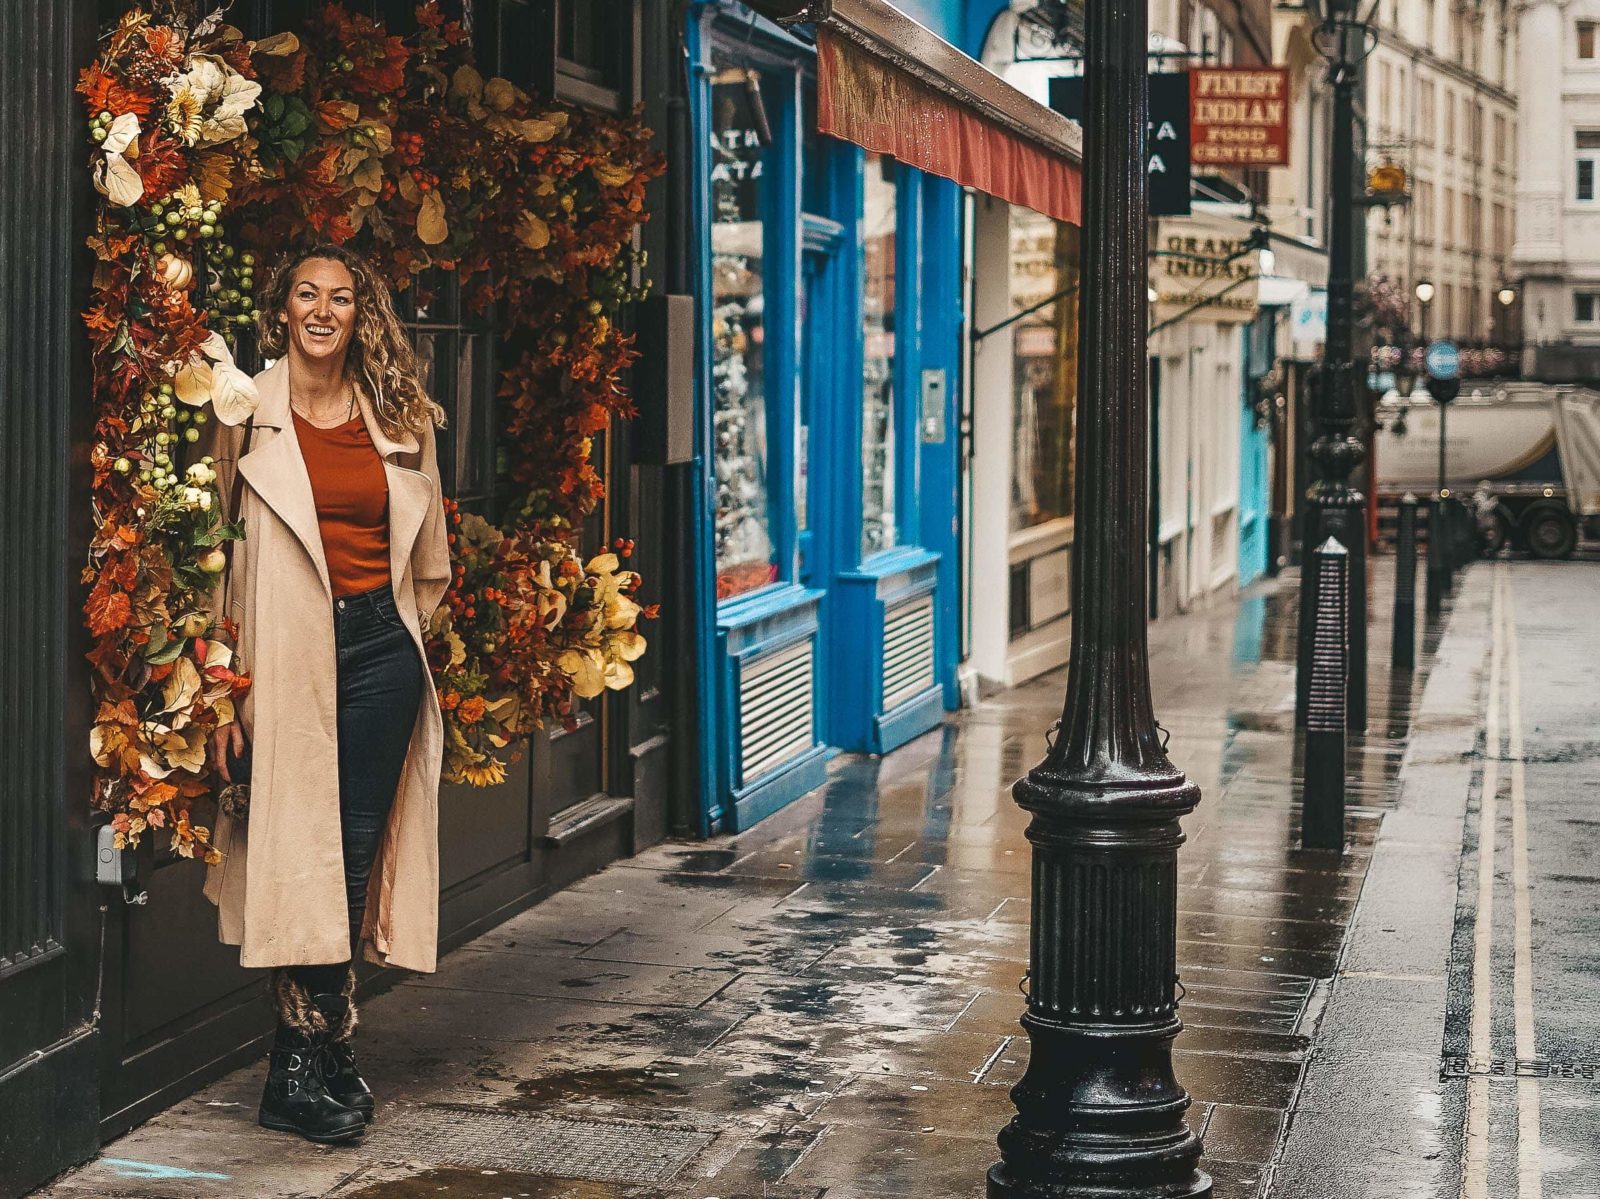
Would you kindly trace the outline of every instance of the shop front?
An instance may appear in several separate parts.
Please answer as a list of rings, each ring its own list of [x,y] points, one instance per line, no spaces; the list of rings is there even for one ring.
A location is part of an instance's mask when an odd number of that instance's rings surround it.
[[[134,5],[84,1],[40,7],[36,21],[0,21],[0,57],[14,68],[0,84],[6,147],[16,149],[4,186],[6,212],[48,212],[35,221],[0,221],[0,441],[13,517],[0,537],[8,590],[5,778],[0,797],[0,1157],[0,1197],[20,1194],[219,1074],[253,1058],[269,1028],[262,972],[241,970],[237,950],[217,944],[215,909],[201,896],[202,866],[169,850],[173,824],[150,817],[125,881],[96,881],[96,831],[171,799],[149,791],[142,810],[122,802],[131,781],[91,757],[91,729],[107,720],[106,679],[130,679],[130,704],[145,703],[147,677],[114,656],[118,625],[90,600],[103,571],[89,549],[127,471],[99,472],[118,419],[104,364],[124,355],[123,373],[149,367],[83,315],[108,311],[106,260],[147,252],[135,237],[101,245],[102,271],[84,243],[98,229],[120,229],[146,210],[90,191],[93,117],[73,90],[86,67],[119,68],[104,28]],[[441,946],[455,946],[586,873],[659,840],[678,816],[668,805],[674,743],[670,670],[682,605],[643,627],[650,649],[630,666],[631,686],[589,697],[506,750],[504,764],[466,762],[440,793]],[[667,86],[677,32],[640,0],[484,1],[440,6],[485,78],[500,75],[567,119],[530,129],[537,138],[608,137],[616,174],[574,185],[575,205],[550,209],[547,227],[565,234],[615,196],[605,214],[660,212],[657,226],[617,217],[620,241],[667,257],[669,200],[634,110],[664,127]],[[528,490],[510,475],[519,458],[507,372],[522,349],[535,370],[543,360],[510,300],[480,305],[444,271],[430,278],[432,298],[400,302],[432,395],[449,415],[438,444],[445,491],[465,513],[508,528]],[[566,535],[573,553],[590,559],[623,538],[636,546],[629,564],[646,579],[639,603],[655,602],[673,581],[665,540],[687,467],[667,466],[641,427],[596,408],[575,480],[596,498]],[[349,105],[375,124],[403,126],[408,114],[361,87],[373,42],[356,22],[378,19],[416,53],[420,15],[412,2],[350,2],[333,18],[308,0],[251,0],[228,13],[246,39],[293,31],[305,56],[322,54],[350,30]],[[623,346],[609,330],[633,321],[631,290],[621,274],[602,294],[550,307],[549,332],[585,319],[597,355]],[[301,85],[285,75],[266,85],[278,103],[246,113],[251,139],[221,143],[240,159],[283,131]],[[380,184],[398,169],[388,156],[374,160],[376,208],[402,202]],[[148,306],[129,304],[120,319],[141,336]],[[210,813],[195,773],[195,824],[213,824]],[[170,303],[186,312],[186,270]],[[556,457],[530,454],[521,460],[545,471]],[[273,246],[240,241],[241,251],[268,254]],[[157,159],[149,130],[143,168]],[[127,97],[107,86],[110,107]]]
[[[820,784],[833,751],[886,752],[936,725],[957,702],[963,557],[960,537],[964,307],[960,259],[965,225],[963,188],[1024,195],[1031,180],[1037,202],[1075,215],[1077,180],[1065,155],[1076,151],[1066,122],[990,77],[996,95],[1038,121],[1058,157],[1050,163],[995,120],[992,97],[950,96],[947,69],[967,59],[883,0],[836,4],[813,42],[737,3],[700,3],[691,13],[700,363],[701,537],[701,775],[705,830],[742,829]],[[984,149],[985,179],[963,177],[960,137]],[[780,19],[795,5],[757,4]]]

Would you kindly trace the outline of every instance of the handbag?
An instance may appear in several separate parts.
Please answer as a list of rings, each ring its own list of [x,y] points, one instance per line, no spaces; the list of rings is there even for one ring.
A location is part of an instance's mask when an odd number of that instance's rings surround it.
[[[230,744],[226,751],[228,774],[232,781],[225,784],[218,793],[218,812],[240,822],[248,817],[253,746],[246,741],[243,751],[235,755]],[[246,421],[243,442],[236,458],[230,489],[227,515],[229,519],[237,519],[242,495],[243,478],[237,464],[249,451],[254,429],[254,413]],[[228,612],[232,578],[233,539],[223,541],[221,546],[226,563],[224,577],[224,612]]]

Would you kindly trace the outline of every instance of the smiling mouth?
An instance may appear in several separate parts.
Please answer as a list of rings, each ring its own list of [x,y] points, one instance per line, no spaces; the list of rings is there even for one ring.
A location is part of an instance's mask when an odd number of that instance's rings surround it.
[[[335,335],[337,331],[333,326],[313,325],[308,325],[305,326],[307,332],[314,336],[325,337],[329,337]]]

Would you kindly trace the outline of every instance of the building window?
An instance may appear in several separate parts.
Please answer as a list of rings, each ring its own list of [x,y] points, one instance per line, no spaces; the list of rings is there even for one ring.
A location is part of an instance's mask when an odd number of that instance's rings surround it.
[[[1447,89],[1443,93],[1444,126],[1443,139],[1443,145],[1447,147],[1454,147],[1456,139],[1456,107],[1454,94]]]
[[[1419,83],[1418,94],[1418,138],[1424,145],[1432,145],[1435,137],[1436,103],[1436,88],[1433,80],[1424,80]]]
[[[862,483],[863,492],[862,557],[897,545],[896,498],[896,415],[895,394],[896,335],[895,331],[898,191],[893,159],[873,154],[866,161],[863,232],[863,317],[864,323],[862,395]]]
[[[1011,532],[1016,532],[1073,514],[1073,452],[1077,371],[1077,294],[1079,247],[1077,228],[1015,206],[1011,211],[1011,304],[1014,311],[1036,310],[1014,326]]]
[[[1600,186],[1596,176],[1600,173],[1600,130],[1580,130],[1575,133],[1575,199],[1580,202],[1594,202],[1597,198],[1597,190]]]
[[[775,581],[778,576],[768,495],[769,439],[766,418],[765,246],[773,156],[762,135],[743,67],[725,66],[712,80],[710,116],[712,431],[716,488],[715,555],[718,599],[727,599]]]
[[[1597,52],[1597,30],[1600,30],[1600,23],[1589,20],[1581,20],[1576,23],[1577,39],[1577,56],[1579,60],[1594,61],[1600,56]]]
[[[1497,170],[1504,170],[1507,158],[1507,122],[1503,114],[1497,113],[1493,117],[1494,159]]]
[[[1588,291],[1574,292],[1573,320],[1577,325],[1600,325],[1600,292]]]
[[[1442,235],[1444,243],[1448,246],[1452,246],[1455,239],[1456,201],[1456,192],[1451,187],[1444,187],[1443,192],[1443,212]]]

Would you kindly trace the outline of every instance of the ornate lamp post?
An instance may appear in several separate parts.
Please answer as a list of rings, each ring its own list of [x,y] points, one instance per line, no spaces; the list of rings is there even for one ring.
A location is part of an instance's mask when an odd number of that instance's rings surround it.
[[[1074,547],[1072,659],[1063,716],[1046,758],[1013,788],[1015,799],[1032,816],[1033,902],[1028,1005],[1022,1022],[1032,1044],[1028,1069],[1011,1093],[1018,1113],[998,1137],[1002,1159],[987,1175],[990,1199],[1065,1199],[1069,1196],[1187,1199],[1211,1195],[1211,1181],[1197,1168],[1202,1146],[1183,1121],[1190,1099],[1173,1075],[1172,1045],[1181,1027],[1175,995],[1177,850],[1184,839],[1178,819],[1197,805],[1200,791],[1167,758],[1153,714],[1148,671],[1145,604],[1148,489],[1146,76],[1147,16],[1145,0],[1091,0],[1087,6],[1083,252],[1076,499],[1080,531]]]
[[[1316,436],[1309,451],[1319,470],[1304,527],[1297,664],[1297,725],[1305,727],[1308,711],[1317,589],[1310,551],[1333,536],[1348,552],[1347,630],[1349,653],[1347,727],[1356,731],[1366,727],[1366,561],[1365,496],[1350,484],[1350,474],[1364,461],[1367,450],[1357,435],[1361,418],[1359,366],[1355,360],[1355,220],[1366,208],[1357,198],[1355,99],[1363,61],[1372,48],[1371,29],[1359,19],[1355,0],[1326,0],[1326,19],[1312,37],[1317,49],[1328,60],[1332,97],[1329,241],[1328,320],[1324,359],[1312,397]]]

